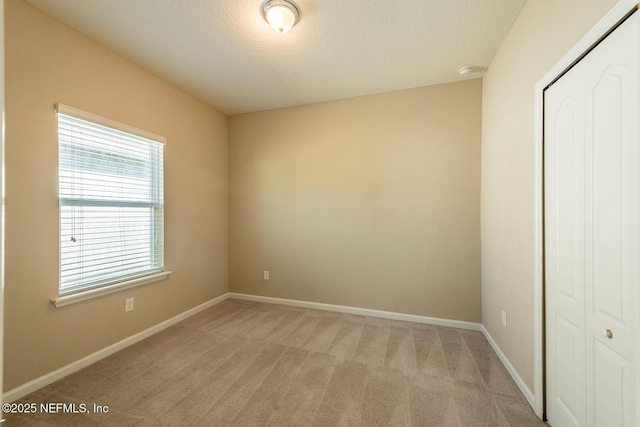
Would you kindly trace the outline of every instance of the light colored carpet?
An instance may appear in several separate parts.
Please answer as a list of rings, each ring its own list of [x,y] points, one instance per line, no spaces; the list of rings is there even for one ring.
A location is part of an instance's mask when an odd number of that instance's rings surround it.
[[[27,426],[263,426],[545,426],[536,416],[481,333],[457,329],[330,312],[235,300],[228,300],[22,399],[23,403],[85,403],[91,412],[94,404],[109,406],[107,414],[40,414],[6,415],[10,427]]]

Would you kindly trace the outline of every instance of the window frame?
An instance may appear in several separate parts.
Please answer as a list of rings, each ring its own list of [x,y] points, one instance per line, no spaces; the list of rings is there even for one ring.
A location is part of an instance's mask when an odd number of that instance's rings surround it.
[[[107,281],[65,291],[62,287],[62,267],[59,262],[58,297],[51,299],[55,306],[59,307],[97,297],[133,287],[142,285],[164,279],[173,272],[165,270],[164,261],[164,220],[158,230],[162,243],[160,262],[160,271],[155,270],[138,275],[116,278],[112,281]],[[122,132],[166,145],[166,138],[110,119],[58,103],[53,110],[58,115],[63,115],[89,122],[115,131]],[[58,247],[60,260],[62,256],[62,212],[63,206],[81,205],[86,206],[109,206],[126,205],[148,207],[157,212],[156,207],[160,206],[160,214],[164,219],[164,200],[161,204],[139,201],[126,202],[94,201],[87,198],[82,201],[62,197],[59,182],[58,187],[59,213],[60,217]],[[164,185],[164,172],[161,161],[160,170],[156,170],[156,177],[160,181],[151,186],[154,190]],[[153,235],[157,236],[158,228],[154,225],[155,219],[150,220]],[[60,147],[59,136],[61,132],[57,123],[58,147]],[[60,159],[58,159],[58,179],[60,175]],[[162,158],[164,156],[163,150],[160,150]],[[155,212],[153,218],[157,218]]]

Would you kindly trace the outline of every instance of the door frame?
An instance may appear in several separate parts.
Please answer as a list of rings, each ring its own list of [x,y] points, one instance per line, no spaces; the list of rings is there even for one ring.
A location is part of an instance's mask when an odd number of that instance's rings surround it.
[[[638,0],[620,0],[577,44],[541,78],[535,86],[534,103],[534,216],[534,350],[534,410],[537,416],[544,420],[545,410],[545,388],[546,380],[544,372],[545,355],[544,350],[545,329],[544,320],[544,196],[544,161],[543,157],[544,139],[544,90],[559,78],[584,56],[618,24],[621,20],[640,7]]]

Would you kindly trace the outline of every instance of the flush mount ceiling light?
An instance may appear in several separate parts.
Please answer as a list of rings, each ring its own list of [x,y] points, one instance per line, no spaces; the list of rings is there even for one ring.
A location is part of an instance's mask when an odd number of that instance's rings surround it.
[[[475,72],[475,68],[472,66],[464,66],[458,70],[458,74],[463,77],[467,77],[474,72]]]
[[[299,9],[292,3],[286,0],[267,0],[262,6],[262,13],[265,20],[277,33],[284,33],[290,30],[299,20],[300,16]]]

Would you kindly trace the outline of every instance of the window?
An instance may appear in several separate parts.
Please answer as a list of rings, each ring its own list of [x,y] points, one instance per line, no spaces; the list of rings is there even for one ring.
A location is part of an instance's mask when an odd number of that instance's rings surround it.
[[[112,288],[119,285],[156,280],[166,277],[163,273],[163,209],[163,150],[164,138],[59,104],[55,107],[58,114],[59,172],[60,256],[60,272],[59,289],[60,297],[92,289]]]

